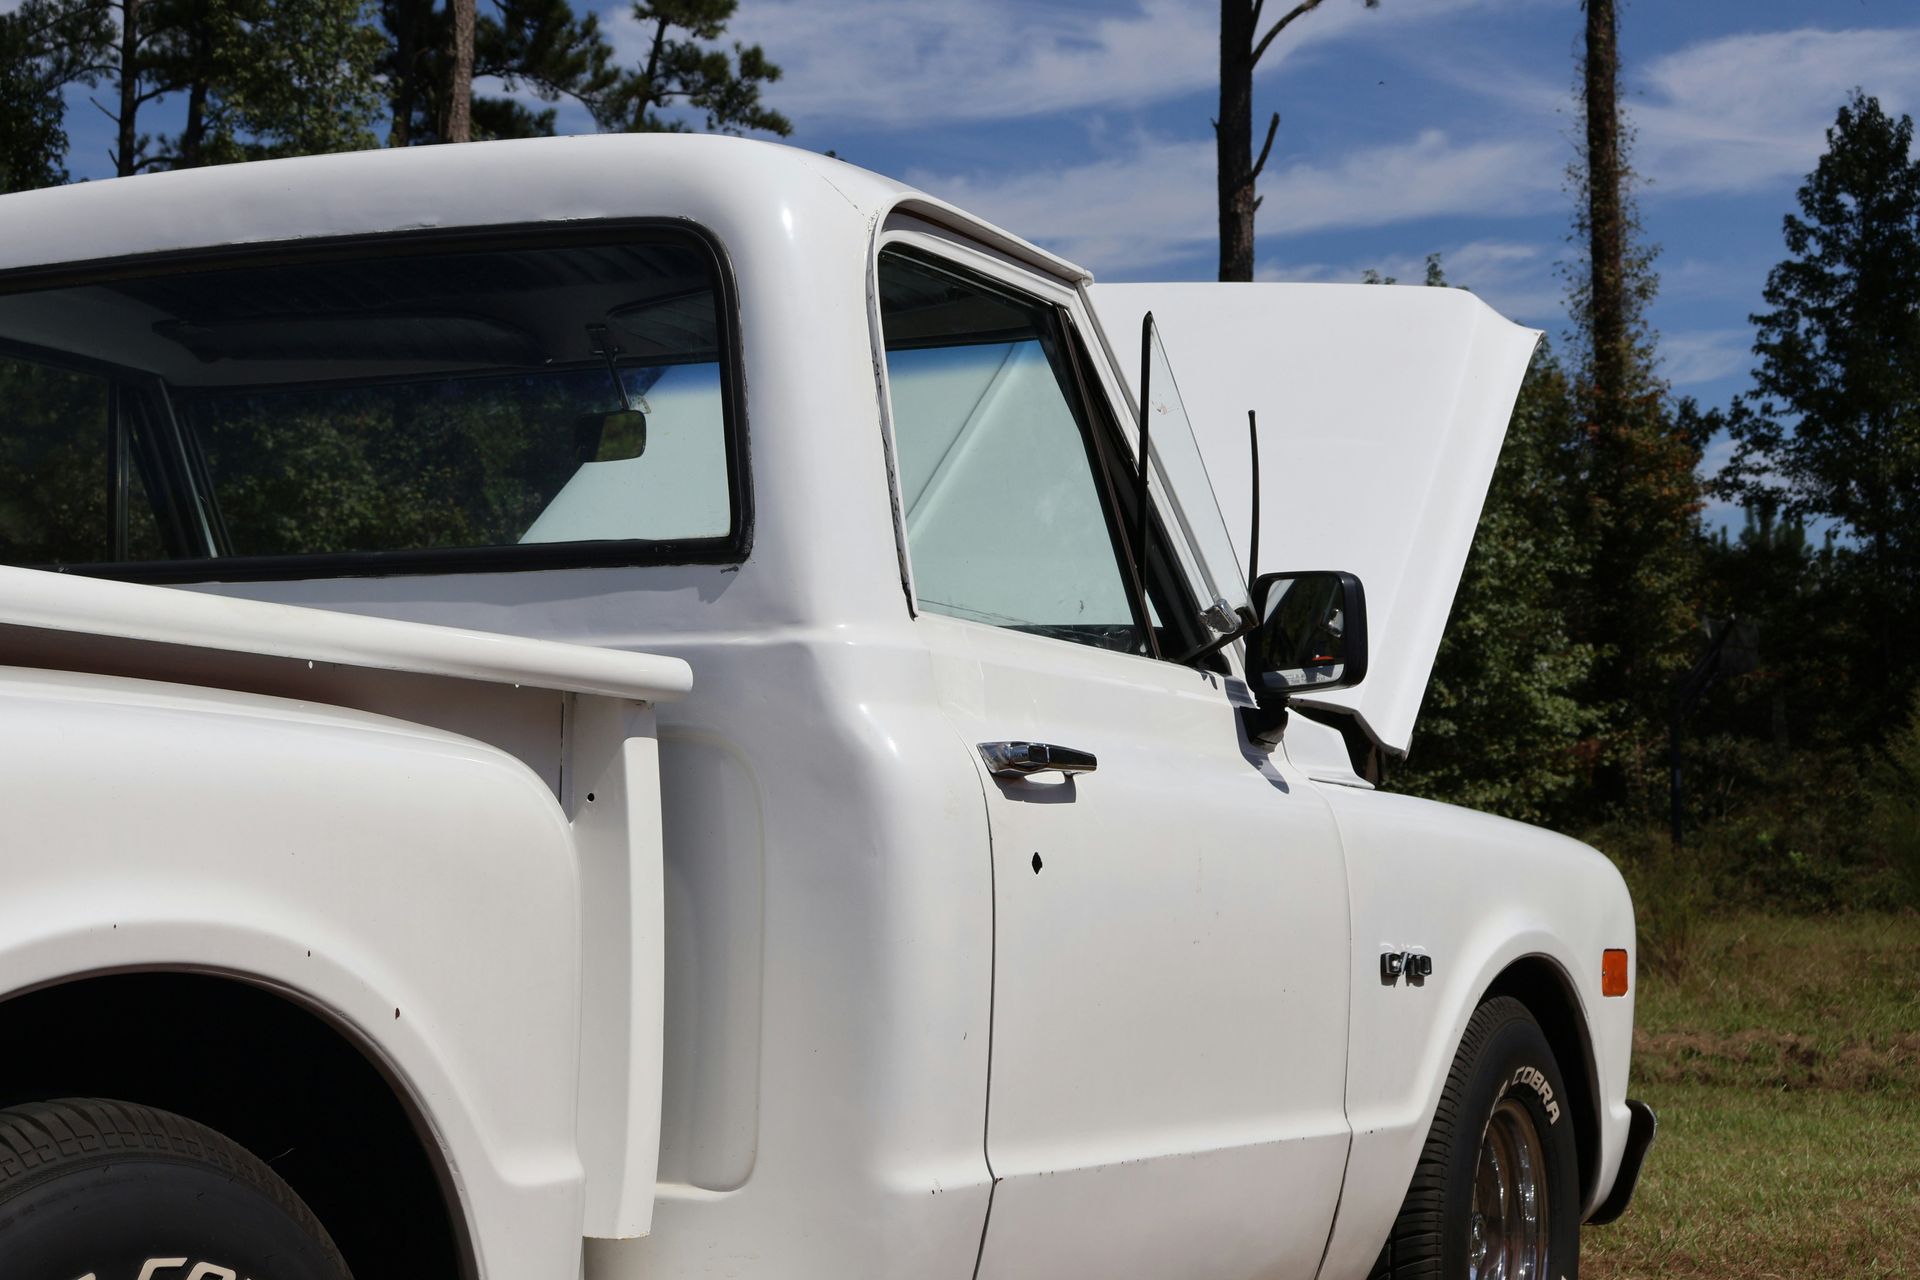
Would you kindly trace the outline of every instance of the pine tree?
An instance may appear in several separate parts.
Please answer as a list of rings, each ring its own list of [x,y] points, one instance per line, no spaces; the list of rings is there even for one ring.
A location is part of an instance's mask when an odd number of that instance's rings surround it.
[[[499,78],[509,91],[530,90],[545,103],[553,104],[570,97],[584,105],[603,129],[609,127],[621,76],[595,14],[576,16],[567,0],[498,0],[481,19],[476,36],[476,63],[480,74]],[[553,133],[556,118],[553,109],[533,110],[507,97],[483,97],[475,102],[476,129],[481,137],[541,136]]]
[[[603,127],[618,127],[633,131],[680,131],[688,126],[679,116],[666,113],[675,108],[701,114],[709,131],[736,133],[751,130],[787,136],[793,127],[784,115],[761,104],[761,88],[780,79],[781,69],[769,60],[760,46],[732,45],[732,55],[711,45],[722,38],[737,8],[737,0],[635,0],[632,17],[645,29],[651,28],[647,56],[639,68],[626,76],[608,105]]]
[[[1673,683],[1699,648],[1701,594],[1698,517],[1704,499],[1696,472],[1704,443],[1696,420],[1676,413],[1656,369],[1655,343],[1644,314],[1657,289],[1653,249],[1640,241],[1630,158],[1631,140],[1617,103],[1617,23],[1612,0],[1587,0],[1586,56],[1582,66],[1584,145],[1569,175],[1577,196],[1574,237],[1587,250],[1583,271],[1576,272],[1568,295],[1578,355],[1576,394],[1581,430],[1573,494],[1588,573],[1569,598],[1574,639],[1593,647],[1597,659],[1582,698],[1605,716],[1595,752],[1607,766],[1599,776],[1604,800],[1645,802],[1657,771],[1650,768],[1669,717]]]
[[[570,98],[584,106],[600,128],[615,131],[629,128],[636,88],[615,64],[613,50],[594,14],[577,15],[568,0],[497,0],[477,11],[473,43],[473,77],[498,79],[510,93],[528,89],[546,105]],[[455,44],[449,8],[432,0],[381,0],[380,21],[388,41],[380,66],[387,88],[392,121],[388,145],[399,146],[447,141],[457,73],[451,54]],[[532,107],[510,96],[472,95],[469,106],[471,139],[547,136],[556,132],[557,106]]]
[[[1920,678],[1911,629],[1920,621],[1920,484],[1920,162],[1914,158],[1912,119],[1889,117],[1876,99],[1855,91],[1827,132],[1828,149],[1798,193],[1799,212],[1783,221],[1788,257],[1770,272],[1763,297],[1771,309],[1756,315],[1754,392],[1736,402],[1727,422],[1737,450],[1721,484],[1731,496],[1778,503],[1788,517],[1837,521],[1853,543],[1838,560],[1861,645],[1853,655],[1861,689],[1874,691],[1857,709],[1867,711],[1860,728],[1885,729]]]

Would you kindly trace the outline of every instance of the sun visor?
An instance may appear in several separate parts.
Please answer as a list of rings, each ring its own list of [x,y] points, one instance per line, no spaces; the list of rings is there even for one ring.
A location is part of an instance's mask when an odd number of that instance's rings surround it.
[[[1246,412],[1257,411],[1263,479],[1258,571],[1338,569],[1362,580],[1368,605],[1370,670],[1361,686],[1297,700],[1350,711],[1384,749],[1405,754],[1523,376],[1540,334],[1506,320],[1473,295],[1458,289],[1353,285],[1170,283],[1092,285],[1090,299],[1117,352],[1132,351],[1144,312],[1154,313],[1228,525],[1244,538],[1251,506]]]

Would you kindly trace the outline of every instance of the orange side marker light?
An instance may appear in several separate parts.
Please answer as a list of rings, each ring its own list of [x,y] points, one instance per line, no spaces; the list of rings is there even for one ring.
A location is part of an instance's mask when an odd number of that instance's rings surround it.
[[[1608,997],[1620,997],[1627,993],[1629,985],[1629,969],[1628,952],[1624,949],[1604,949],[1602,963],[1602,995]]]

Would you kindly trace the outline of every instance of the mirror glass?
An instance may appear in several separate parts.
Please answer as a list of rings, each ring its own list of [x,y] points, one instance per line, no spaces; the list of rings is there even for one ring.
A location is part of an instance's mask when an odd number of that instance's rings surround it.
[[[1255,593],[1261,613],[1260,625],[1249,637],[1248,666],[1267,692],[1298,692],[1351,685],[1364,673],[1362,627],[1357,580],[1338,572],[1263,575],[1256,584]]]

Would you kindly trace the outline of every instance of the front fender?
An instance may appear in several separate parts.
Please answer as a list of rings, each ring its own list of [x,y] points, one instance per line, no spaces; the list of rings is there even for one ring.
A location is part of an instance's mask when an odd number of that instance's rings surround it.
[[[1618,871],[1604,856],[1582,844],[1537,828],[1406,796],[1326,785],[1347,852],[1353,932],[1347,1109],[1354,1137],[1340,1210],[1322,1276],[1366,1275],[1404,1199],[1467,1021],[1496,980],[1517,962],[1539,957],[1555,968],[1575,1007],[1591,1051],[1599,1148],[1598,1173],[1582,1215],[1600,1201],[1616,1175],[1629,1121],[1625,1095],[1632,1026],[1633,997],[1605,998],[1600,993],[1601,953],[1608,948],[1635,948],[1632,903]],[[1382,977],[1382,952],[1420,952],[1432,957],[1433,973],[1417,984]]]
[[[166,969],[224,973],[285,991],[351,1031],[407,1093],[442,1147],[483,1275],[571,1275],[580,1265],[581,1171],[574,1130],[580,1014],[578,874],[570,828],[552,793],[518,760],[469,739],[368,714],[249,695],[100,676],[14,670],[0,672],[0,802],[9,818],[0,851],[0,998],[99,972]]]

